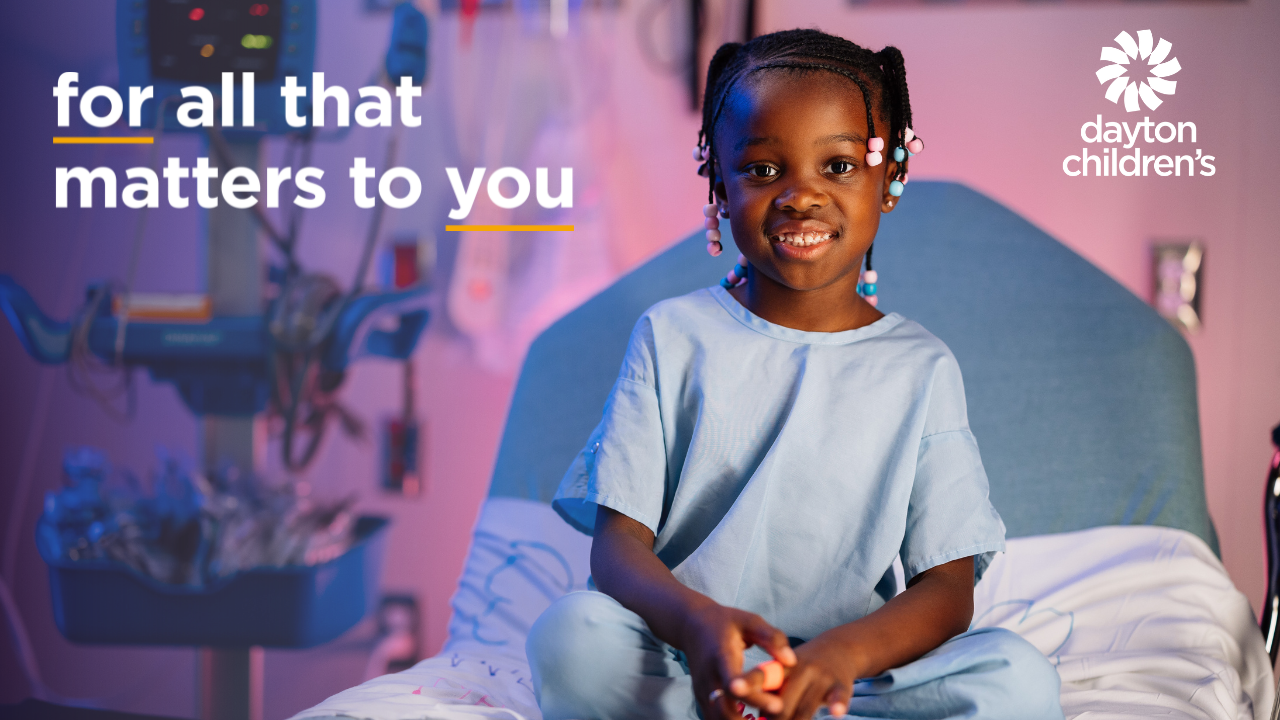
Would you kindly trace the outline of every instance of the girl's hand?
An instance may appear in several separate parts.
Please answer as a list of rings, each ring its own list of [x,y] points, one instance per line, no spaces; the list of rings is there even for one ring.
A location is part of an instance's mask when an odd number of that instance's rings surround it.
[[[732,683],[733,694],[747,703],[759,707],[765,716],[774,720],[810,720],[821,706],[826,706],[831,716],[842,717],[847,713],[853,685],[858,673],[850,661],[848,649],[841,644],[819,637],[796,648],[797,663],[785,669],[785,680],[777,695],[762,690],[764,675],[759,669],[754,669]],[[762,704],[771,700],[777,700],[773,705]]]
[[[710,603],[690,614],[685,624],[682,644],[692,676],[694,694],[707,720],[739,720],[741,716],[737,709],[740,701],[774,712],[783,710],[783,700],[777,695],[760,692],[747,697],[731,692],[731,683],[742,681],[743,654],[746,648],[756,644],[768,652],[785,667],[793,667],[798,660],[785,635],[759,616],[745,611]],[[720,690],[718,699],[713,701],[712,693]]]

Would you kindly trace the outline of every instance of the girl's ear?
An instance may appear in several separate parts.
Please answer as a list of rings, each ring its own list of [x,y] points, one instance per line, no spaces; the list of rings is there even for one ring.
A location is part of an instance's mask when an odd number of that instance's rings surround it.
[[[884,164],[886,165],[882,191],[881,209],[882,213],[887,213],[892,211],[897,204],[898,198],[894,196],[890,193],[890,185],[897,176],[900,162],[890,159]]]

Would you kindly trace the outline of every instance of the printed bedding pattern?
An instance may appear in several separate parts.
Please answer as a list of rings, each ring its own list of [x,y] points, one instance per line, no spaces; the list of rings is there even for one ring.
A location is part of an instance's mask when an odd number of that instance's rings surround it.
[[[1067,719],[1101,720],[1159,717],[1174,720],[1267,720],[1273,700],[1272,673],[1252,611],[1206,543],[1183,530],[1145,526],[1113,526],[1009,540],[1007,553],[998,555],[976,588],[974,627],[1002,626],[1024,636],[1054,662],[1062,678],[1062,703]],[[569,528],[546,504],[514,498],[489,498],[481,511],[471,552],[455,597],[449,637],[443,652],[403,672],[380,677],[339,693],[292,719],[341,716],[365,720],[459,720],[478,718],[540,719],[524,653],[524,639],[534,620],[553,599],[568,591],[587,587],[590,539]]]

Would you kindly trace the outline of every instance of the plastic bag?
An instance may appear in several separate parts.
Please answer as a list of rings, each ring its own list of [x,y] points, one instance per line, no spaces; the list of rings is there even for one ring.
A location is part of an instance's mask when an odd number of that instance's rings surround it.
[[[148,491],[133,473],[113,470],[102,452],[91,448],[79,448],[65,453],[63,466],[67,484],[62,490],[48,493],[36,536],[43,556],[74,561],[116,561],[160,582],[198,587],[243,570],[263,566],[308,565],[324,563],[343,554],[354,541],[353,498],[329,501],[312,499],[304,483],[272,484],[229,465],[210,478],[192,471],[187,463],[161,450]]]

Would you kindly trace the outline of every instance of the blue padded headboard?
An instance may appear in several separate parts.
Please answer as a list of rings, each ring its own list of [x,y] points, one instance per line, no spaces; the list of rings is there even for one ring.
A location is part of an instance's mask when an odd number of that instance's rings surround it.
[[[949,345],[963,370],[970,420],[991,483],[991,496],[1012,538],[1116,524],[1152,524],[1186,529],[1218,548],[1205,502],[1193,358],[1183,338],[1143,302],[1075,253],[1000,204],[958,183],[913,181],[897,210],[883,219],[875,250],[882,310],[898,312],[919,322]],[[718,282],[738,255],[729,241],[721,258],[710,258],[700,231],[643,265],[548,328],[531,346],[516,388],[495,467],[490,494],[549,501],[562,476],[598,421],[636,319],[654,302]]]

